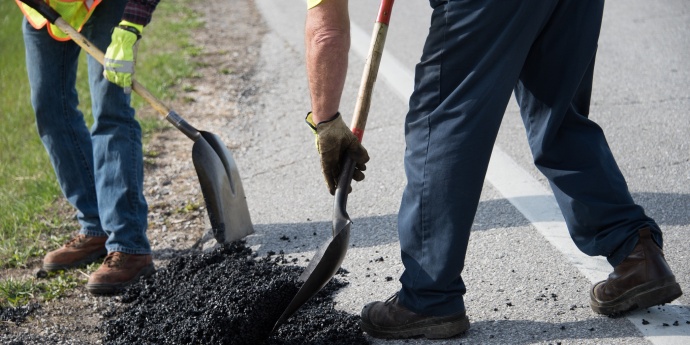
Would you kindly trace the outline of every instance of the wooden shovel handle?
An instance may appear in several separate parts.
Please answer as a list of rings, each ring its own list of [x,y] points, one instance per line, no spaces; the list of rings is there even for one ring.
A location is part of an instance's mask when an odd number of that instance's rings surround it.
[[[351,130],[361,143],[371,102],[372,93],[379,67],[384,46],[391,12],[394,0],[382,0],[374,30],[360,86],[356,105],[351,125]],[[334,239],[340,232],[351,221],[346,211],[348,192],[355,168],[355,162],[346,154],[338,180],[337,188],[335,192],[334,207],[333,232]]]
[[[357,100],[351,125],[351,130],[361,143],[371,103],[372,93],[378,72],[388,29],[390,17],[394,0],[382,0],[377,18],[372,35],[372,39],[360,86]]]

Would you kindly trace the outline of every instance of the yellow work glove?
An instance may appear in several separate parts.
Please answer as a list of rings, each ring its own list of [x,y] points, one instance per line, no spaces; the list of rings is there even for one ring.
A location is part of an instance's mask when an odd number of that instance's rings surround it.
[[[105,54],[104,71],[104,76],[111,82],[123,88],[125,93],[130,94],[135,66],[138,42],[143,31],[143,25],[133,23],[123,20],[113,30],[111,38],[111,42],[107,49]]]
[[[312,114],[310,111],[305,120],[312,130],[315,135],[316,146],[321,158],[321,165],[323,175],[331,195],[334,195],[342,168],[341,165],[344,161],[344,154],[348,153],[350,157],[355,163],[355,170],[352,177],[356,181],[360,181],[364,179],[364,175],[362,171],[367,170],[365,165],[369,160],[368,153],[345,123],[338,112],[333,119],[315,124],[312,119]]]

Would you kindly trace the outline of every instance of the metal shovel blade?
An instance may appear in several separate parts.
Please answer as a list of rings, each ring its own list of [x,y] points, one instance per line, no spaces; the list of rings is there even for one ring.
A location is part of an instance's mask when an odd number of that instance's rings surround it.
[[[194,143],[192,150],[192,158],[199,180],[202,192],[206,205],[214,237],[218,243],[228,243],[242,238],[254,232],[245,195],[237,167],[231,153],[216,134],[200,131],[201,135]]]
[[[303,283],[298,291],[273,327],[273,332],[281,325],[305,303],[326,285],[339,269],[346,255],[348,247],[351,227],[352,223],[346,210],[348,192],[356,164],[347,156],[344,165],[335,194],[333,229],[333,237],[324,243],[316,253],[300,276],[299,281]]]
[[[276,330],[281,325],[305,303],[326,285],[335,274],[340,267],[348,247],[350,232],[350,222],[335,237],[323,244],[299,279],[303,284],[299,290],[274,326],[273,330]]]

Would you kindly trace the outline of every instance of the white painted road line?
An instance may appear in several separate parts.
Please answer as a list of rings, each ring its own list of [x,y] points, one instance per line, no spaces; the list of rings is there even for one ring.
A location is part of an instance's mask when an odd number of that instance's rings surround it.
[[[592,283],[605,279],[612,268],[603,257],[589,257],[578,250],[572,241],[552,192],[546,188],[523,169],[509,156],[496,146],[493,151],[487,174],[487,180],[534,225],[537,230],[558,250]],[[663,345],[681,345],[690,344],[690,327],[673,327],[676,322],[683,323],[690,318],[690,311],[682,306],[676,305],[668,305],[658,308],[652,308],[631,313],[627,317],[641,332],[647,340],[654,344]],[[391,89],[398,93],[402,100],[407,102],[412,92],[414,81],[411,69],[407,68],[388,52],[384,50],[378,76],[385,81]],[[351,50],[363,59],[366,59],[371,36],[354,23],[351,23]],[[648,325],[643,325],[643,319],[649,321]]]
[[[388,84],[392,86],[395,91],[400,95],[403,100],[407,101],[412,93],[414,85],[414,75],[400,63],[398,59],[386,52],[384,46],[384,52],[382,56],[378,74],[378,78],[385,79]],[[367,33],[354,23],[351,23],[351,49],[358,55],[363,58],[367,58],[369,47],[369,43],[371,39],[371,33]]]

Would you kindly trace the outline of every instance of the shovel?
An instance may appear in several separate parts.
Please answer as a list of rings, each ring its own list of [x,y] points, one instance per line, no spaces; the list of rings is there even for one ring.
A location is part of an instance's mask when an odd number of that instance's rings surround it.
[[[231,153],[217,135],[209,132],[199,131],[187,122],[183,118],[152,95],[144,86],[133,80],[132,89],[149,103],[172,124],[194,142],[192,150],[192,158],[198,177],[212,228],[213,235],[218,243],[228,243],[242,238],[254,232],[244,192],[237,167]],[[50,22],[69,35],[71,39],[89,54],[102,64],[104,63],[104,54],[83,36],[60,17],[57,12],[42,0],[19,0],[37,11]]]
[[[335,274],[346,256],[352,223],[346,210],[348,192],[355,167],[355,162],[346,156],[338,182],[334,200],[334,216],[332,230],[332,238],[323,243],[299,278],[303,284],[295,295],[274,326],[273,331],[280,327],[285,321],[305,303],[326,285]],[[375,25],[355,108],[351,126],[352,131],[361,143],[371,102],[371,97],[382,54],[394,0],[382,0]]]

